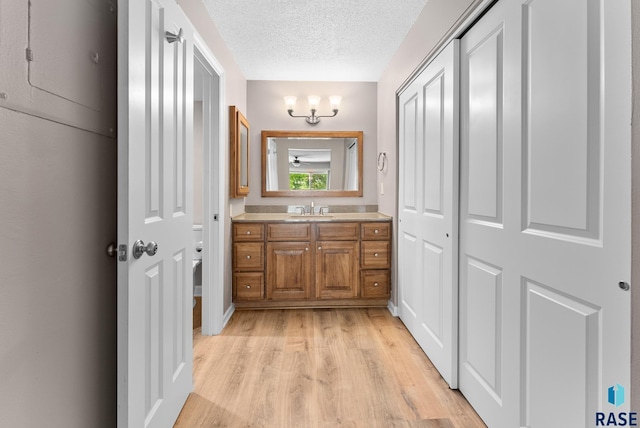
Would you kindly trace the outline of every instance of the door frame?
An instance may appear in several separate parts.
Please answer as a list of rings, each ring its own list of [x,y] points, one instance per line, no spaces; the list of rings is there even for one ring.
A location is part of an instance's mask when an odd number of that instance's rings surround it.
[[[200,61],[212,74],[210,91],[203,94],[203,102],[212,105],[211,115],[203,118],[203,122],[207,123],[210,130],[203,138],[203,242],[202,285],[202,335],[215,335],[220,333],[225,324],[224,305],[224,272],[226,264],[225,249],[225,228],[226,209],[225,191],[227,164],[227,158],[225,132],[225,75],[223,67],[211,52],[202,37],[194,30],[194,61]]]

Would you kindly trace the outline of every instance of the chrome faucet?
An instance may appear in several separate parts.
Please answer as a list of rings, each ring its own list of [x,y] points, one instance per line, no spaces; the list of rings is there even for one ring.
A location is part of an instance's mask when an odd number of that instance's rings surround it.
[[[300,213],[300,215],[305,215],[305,208],[304,206],[300,206],[299,208],[298,206],[298,209]]]
[[[322,207],[320,207],[319,214],[322,215],[320,216],[325,215],[325,214],[328,209],[328,207],[324,206]]]

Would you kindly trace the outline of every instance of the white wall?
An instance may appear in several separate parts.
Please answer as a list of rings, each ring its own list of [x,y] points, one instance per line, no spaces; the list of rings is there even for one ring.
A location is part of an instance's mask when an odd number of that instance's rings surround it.
[[[280,81],[248,81],[246,116],[251,126],[250,139],[250,193],[246,200],[246,205],[308,205],[311,198],[283,197],[275,197],[262,198],[261,193],[261,130],[349,131],[363,131],[363,174],[364,189],[362,197],[336,198],[313,198],[317,205],[374,205],[378,202],[375,183],[377,147],[378,143],[377,132],[377,85],[373,82],[302,82]],[[342,95],[342,102],[338,116],[331,118],[322,118],[318,125],[310,125],[302,118],[292,118],[288,115],[283,99],[284,95],[294,95],[298,97],[295,114],[310,114],[307,104],[307,95],[318,95],[324,97],[316,114],[332,114],[328,101],[328,95]]]

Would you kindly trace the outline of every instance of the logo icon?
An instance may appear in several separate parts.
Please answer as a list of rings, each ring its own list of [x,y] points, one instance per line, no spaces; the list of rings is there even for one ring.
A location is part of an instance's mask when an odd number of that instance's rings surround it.
[[[620,406],[624,403],[625,399],[625,391],[624,387],[619,384],[614,385],[608,388],[608,402],[616,407]]]

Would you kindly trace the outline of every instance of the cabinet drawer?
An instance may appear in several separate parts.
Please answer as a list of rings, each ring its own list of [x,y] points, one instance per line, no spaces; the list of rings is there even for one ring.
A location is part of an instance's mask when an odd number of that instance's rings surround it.
[[[264,297],[264,273],[260,272],[250,272],[246,273],[234,273],[235,297],[240,300],[261,299]]]
[[[347,241],[351,240],[353,241],[358,240],[359,232],[358,223],[323,223],[321,224],[317,224],[317,239],[323,241]]]
[[[264,240],[264,224],[260,223],[233,223],[233,241],[259,241]]]
[[[382,270],[365,270],[361,272],[362,293],[362,297],[369,298],[373,298],[386,297],[390,295],[390,273],[388,269]]]
[[[264,270],[264,244],[261,242],[259,243],[234,243],[233,266],[234,270]]]
[[[364,241],[360,244],[362,245],[361,258],[361,264],[363,268],[386,268],[390,267],[390,245],[388,241]]]
[[[361,232],[362,240],[386,240],[390,239],[391,231],[391,224],[388,222],[384,223],[361,223]]]
[[[289,224],[287,223],[283,224],[275,223],[273,224],[267,224],[267,239],[270,241],[307,241],[311,240],[311,224]]]

